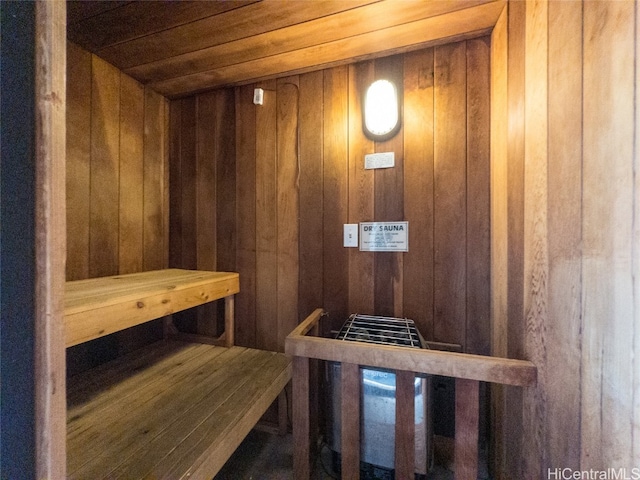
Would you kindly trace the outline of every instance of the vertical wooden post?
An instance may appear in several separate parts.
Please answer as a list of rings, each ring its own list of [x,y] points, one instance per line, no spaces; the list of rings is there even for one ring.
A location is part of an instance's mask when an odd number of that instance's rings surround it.
[[[310,477],[310,442],[309,419],[309,359],[304,357],[296,357],[293,358],[293,374],[292,378],[293,386],[293,430],[294,452],[293,456],[294,460],[294,478],[298,480],[308,480]]]
[[[232,347],[234,344],[234,314],[235,316],[234,307],[235,309],[234,294],[229,296],[225,297],[225,347]]]
[[[476,480],[478,472],[478,427],[479,405],[479,381],[456,378],[455,389],[455,439],[454,462],[454,474],[455,480]]]
[[[342,474],[342,478],[346,480],[358,480],[360,469],[360,377],[359,366],[355,364],[342,363],[341,368],[341,446],[342,460],[341,464]]]
[[[47,2],[41,1],[36,3],[35,54],[36,125],[35,140],[35,198],[36,254],[34,295],[35,303],[35,422],[36,443],[35,460],[37,478],[64,478],[66,467],[65,439],[66,435],[66,400],[64,322],[63,307],[66,247],[65,185],[66,137],[66,34],[66,5],[64,1]]]
[[[395,464],[396,478],[413,478],[415,470],[415,409],[414,386],[415,376],[413,372],[403,371],[396,371],[396,413],[395,436]]]

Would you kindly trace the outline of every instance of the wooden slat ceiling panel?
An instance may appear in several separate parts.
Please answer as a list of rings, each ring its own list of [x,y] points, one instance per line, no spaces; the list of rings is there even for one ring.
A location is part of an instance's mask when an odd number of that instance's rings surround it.
[[[359,59],[390,54],[434,44],[485,34],[492,28],[505,4],[504,0],[267,0],[180,1],[162,1],[104,2],[100,1],[68,2],[70,19],[68,38],[108,61],[131,76],[171,98],[183,96],[217,87],[247,83],[288,73],[298,73]]]
[[[80,44],[93,51],[99,51],[105,48],[124,43],[129,42],[141,37],[151,36],[163,32],[173,32],[175,28],[190,24],[205,17],[211,17],[259,1],[257,0],[197,1],[160,0],[152,3],[154,8],[150,8],[150,2],[132,2],[115,9],[111,9],[99,15],[88,18],[84,20],[70,31],[69,39]]]
[[[94,2],[83,0],[67,0],[67,24],[74,24],[83,21],[94,16],[101,14],[107,11],[121,7],[131,2],[131,0],[117,1],[92,1]]]

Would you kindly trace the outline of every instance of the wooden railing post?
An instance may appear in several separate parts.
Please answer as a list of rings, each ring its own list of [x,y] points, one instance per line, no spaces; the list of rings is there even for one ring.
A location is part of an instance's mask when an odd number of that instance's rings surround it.
[[[405,479],[414,478],[415,466],[415,393],[414,385],[415,375],[413,372],[403,371],[401,370],[396,372],[396,409],[395,438],[395,464],[396,478],[401,479]]]
[[[478,450],[479,406],[479,381],[456,378],[455,387],[455,437],[454,460],[454,480],[476,480],[478,472]]]
[[[297,356],[293,358],[293,373],[292,377],[293,393],[293,404],[292,408],[293,412],[293,432],[294,450],[293,454],[294,460],[294,478],[298,480],[309,480],[310,476],[310,438],[309,415],[309,359],[305,357],[299,357]]]
[[[342,474],[341,478],[347,480],[358,480],[360,473],[360,373],[358,365],[349,363],[342,363],[341,368],[341,451],[342,457],[341,466]]]

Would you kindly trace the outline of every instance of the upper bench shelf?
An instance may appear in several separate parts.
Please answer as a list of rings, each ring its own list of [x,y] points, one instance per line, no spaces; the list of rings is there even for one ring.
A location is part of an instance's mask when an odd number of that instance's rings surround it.
[[[239,274],[231,272],[200,271],[177,269],[167,269],[138,273],[66,282],[65,301],[65,310],[66,346],[69,347],[107,335],[139,324],[212,301],[233,295],[239,292]]]

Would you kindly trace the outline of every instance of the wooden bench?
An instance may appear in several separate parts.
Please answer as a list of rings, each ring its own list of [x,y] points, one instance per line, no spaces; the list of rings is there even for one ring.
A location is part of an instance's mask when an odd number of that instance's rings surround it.
[[[208,272],[171,269],[159,271],[86,280],[67,282],[65,298],[66,344],[71,346],[194,306],[225,298],[225,333],[221,338],[209,340],[211,344],[164,340],[68,379],[67,448],[67,474],[69,478],[85,479],[112,478],[134,479],[139,478],[211,478],[215,475],[291,379],[291,361],[285,354],[233,346],[233,295],[239,291],[238,273]]]

